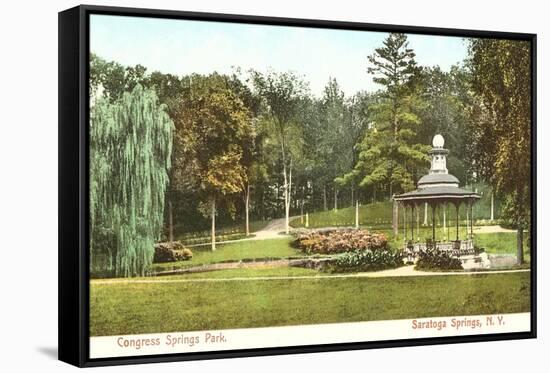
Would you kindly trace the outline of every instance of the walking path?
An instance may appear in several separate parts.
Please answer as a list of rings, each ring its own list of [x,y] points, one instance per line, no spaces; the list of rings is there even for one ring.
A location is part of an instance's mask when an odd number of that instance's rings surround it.
[[[286,238],[289,236],[284,234],[285,230],[285,218],[279,218],[270,220],[265,227],[255,232],[252,232],[253,236],[246,238],[216,242],[216,245],[220,245],[224,244],[256,240],[262,240],[278,238]],[[189,245],[185,246],[189,248],[205,246],[211,246],[210,242],[205,243]],[[289,217],[289,222],[290,222],[300,217],[298,216]]]
[[[262,240],[276,238],[283,238],[288,236],[283,234],[285,231],[285,218],[278,219],[274,219],[269,222],[264,228],[258,231],[254,232],[255,237],[250,239]],[[298,216],[289,217],[289,223],[300,217]]]
[[[306,276],[276,276],[254,277],[209,278],[175,279],[160,279],[156,280],[148,279],[131,280],[127,279],[116,279],[92,280],[92,284],[125,284],[148,283],[179,283],[214,282],[241,281],[290,280],[316,280],[340,278],[370,278],[393,277],[435,276],[466,276],[487,275],[509,273],[515,273],[530,272],[530,269],[469,272],[427,272],[414,270],[414,266],[399,267],[401,268],[372,272],[365,272],[349,274],[318,275]]]
[[[474,232],[477,233],[498,233],[503,232],[514,233],[517,231],[516,230],[504,228],[498,225],[491,225],[489,226],[474,226]]]

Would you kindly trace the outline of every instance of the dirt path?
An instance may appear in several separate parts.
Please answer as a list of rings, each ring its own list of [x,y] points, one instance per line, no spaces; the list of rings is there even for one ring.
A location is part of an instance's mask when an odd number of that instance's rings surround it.
[[[255,236],[252,239],[260,240],[276,238],[283,238],[287,236],[281,233],[285,232],[285,218],[281,218],[279,219],[274,219],[269,222],[264,228],[258,231],[254,232]],[[300,216],[289,217],[289,222],[291,222]]]
[[[279,218],[270,220],[265,227],[260,230],[253,232],[251,237],[234,240],[230,240],[221,242],[216,242],[216,245],[221,245],[231,243],[241,242],[255,240],[277,239],[286,238],[289,236],[284,234],[285,228],[285,218]],[[206,243],[190,245],[185,246],[189,248],[205,246],[209,246],[212,244],[209,242]],[[289,222],[290,222],[300,217],[298,216],[294,216],[289,218]]]
[[[515,233],[516,231],[517,230],[502,228],[501,226],[497,225],[493,225],[489,226],[474,226],[474,232],[477,233],[497,233],[504,232]]]
[[[147,283],[174,283],[213,282],[242,281],[288,280],[318,280],[340,278],[370,278],[393,277],[435,276],[471,276],[510,273],[530,272],[530,269],[468,272],[427,272],[414,270],[414,266],[406,266],[395,269],[373,272],[365,272],[350,274],[316,275],[312,276],[276,276],[254,277],[209,278],[175,279],[160,279],[156,280],[142,279],[138,280],[118,279],[92,280],[91,284],[124,284]]]

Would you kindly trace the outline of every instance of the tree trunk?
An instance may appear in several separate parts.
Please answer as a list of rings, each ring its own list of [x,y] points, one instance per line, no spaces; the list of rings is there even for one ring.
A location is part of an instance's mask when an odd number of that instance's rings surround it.
[[[494,196],[493,192],[491,192],[491,221],[495,220],[495,203]]]
[[[290,198],[290,193],[292,186],[292,158],[290,161],[288,177],[287,176],[287,168],[285,163],[283,163],[284,180],[285,184],[284,192],[285,202],[285,232],[288,236],[289,232],[289,220]]]
[[[215,228],[215,221],[216,207],[216,203],[215,198],[212,198],[211,203],[211,247],[212,251],[215,251],[216,249]]]
[[[304,200],[302,197],[300,208],[300,218],[302,225],[303,223],[304,207]]]
[[[517,235],[517,264],[519,265],[523,264],[524,260],[523,253],[523,227],[521,223],[519,226],[518,224]]]
[[[328,210],[327,209],[327,202],[326,189],[326,185],[323,185],[323,199],[324,211]]]
[[[245,228],[246,236],[248,236],[250,235],[249,226],[249,205],[250,189],[250,185],[247,185],[246,189],[245,204]]]
[[[351,189],[351,201],[350,206],[353,207],[354,205],[354,187],[352,184]]]
[[[168,200],[169,220],[169,241],[172,242],[174,241],[174,235],[173,216],[173,212],[172,203],[170,199]]]
[[[524,263],[523,242],[523,233],[524,211],[525,213],[524,207],[523,188],[519,187],[516,192],[517,200],[516,204],[517,212],[517,264],[520,265]]]
[[[338,191],[335,187],[334,192],[334,211],[336,211],[338,207],[337,208],[338,204]]]
[[[280,207],[280,186],[277,182],[276,193],[276,211],[277,217],[279,217]]]
[[[359,226],[359,203],[357,199],[355,209],[355,226],[358,230]]]

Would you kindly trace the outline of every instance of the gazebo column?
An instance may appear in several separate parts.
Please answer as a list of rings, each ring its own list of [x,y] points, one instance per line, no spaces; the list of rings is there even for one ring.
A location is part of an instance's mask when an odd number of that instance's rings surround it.
[[[469,235],[470,219],[469,215],[470,213],[469,204],[470,203],[466,202],[466,236],[468,240]]]
[[[431,205],[432,209],[432,239],[435,244],[436,233],[435,235],[435,221],[436,223],[435,215],[436,207],[435,203]]]
[[[446,204],[444,201],[443,206],[443,229],[444,239],[445,241],[449,238],[447,236],[446,225]]]
[[[470,221],[471,219],[470,226],[470,238],[473,240],[474,235],[473,234],[474,216],[473,213],[473,203],[471,200],[470,205]]]
[[[456,211],[456,241],[460,240],[459,239],[459,207],[460,203],[455,203]]]
[[[414,216],[415,204],[411,204],[411,228],[411,241],[414,242]]]
[[[416,215],[417,233],[417,241],[420,241],[420,229],[419,227],[420,225],[419,220],[420,222],[419,215],[419,204],[415,204],[416,210]]]
[[[403,210],[403,241],[407,242],[407,205],[403,202],[402,206]]]
[[[426,201],[424,204],[424,218],[423,225],[426,226],[428,225],[427,215],[428,213],[428,204]]]

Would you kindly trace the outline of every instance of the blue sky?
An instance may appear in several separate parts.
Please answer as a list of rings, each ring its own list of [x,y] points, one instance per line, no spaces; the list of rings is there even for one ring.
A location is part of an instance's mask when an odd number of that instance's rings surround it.
[[[293,71],[304,76],[309,83],[313,94],[320,96],[329,77],[335,77],[347,96],[361,90],[373,91],[379,88],[367,73],[367,56],[380,46],[387,33],[337,30],[195,21],[97,15],[92,15],[90,21],[90,45],[91,51],[108,60],[114,60],[124,65],[144,65],[150,71],[158,71],[180,75],[191,73],[231,72],[233,66],[238,66],[244,70],[252,68],[265,72],[268,68],[278,71]],[[416,53],[418,63],[425,66],[438,65],[446,71],[454,64],[460,63],[466,55],[466,44],[462,38],[424,35],[409,35],[409,45]]]

